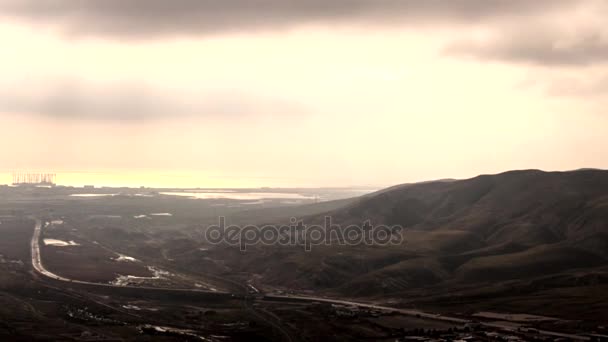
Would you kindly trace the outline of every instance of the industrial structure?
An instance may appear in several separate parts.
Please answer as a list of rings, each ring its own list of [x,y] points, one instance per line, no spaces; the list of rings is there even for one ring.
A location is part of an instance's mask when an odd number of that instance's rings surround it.
[[[56,174],[46,173],[13,173],[12,177],[13,179],[12,185],[23,185],[46,186],[54,186],[56,183]]]

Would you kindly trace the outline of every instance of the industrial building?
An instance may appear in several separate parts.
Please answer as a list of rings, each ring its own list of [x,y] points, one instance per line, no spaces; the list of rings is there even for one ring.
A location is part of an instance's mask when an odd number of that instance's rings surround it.
[[[12,173],[12,184],[15,186],[56,186],[56,174],[50,173]]]

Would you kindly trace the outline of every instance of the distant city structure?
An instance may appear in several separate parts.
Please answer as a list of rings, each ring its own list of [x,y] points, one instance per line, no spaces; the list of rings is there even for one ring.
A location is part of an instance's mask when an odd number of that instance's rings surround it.
[[[47,186],[56,186],[56,174],[46,173],[13,173],[12,176],[13,180],[12,184],[17,186],[22,185]]]

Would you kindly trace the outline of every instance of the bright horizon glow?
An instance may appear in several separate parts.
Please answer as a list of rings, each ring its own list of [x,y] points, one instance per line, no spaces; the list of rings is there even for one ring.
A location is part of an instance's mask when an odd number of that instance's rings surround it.
[[[430,178],[424,178],[404,181],[392,184],[355,184],[343,186],[336,186],[329,184],[321,185],[303,182],[295,183],[291,181],[266,179],[225,179],[204,177],[186,173],[178,174],[165,174],[145,172],[81,172],[69,172],[57,174],[58,180],[56,185],[63,186],[82,187],[93,184],[96,188],[105,187],[149,188],[182,189],[233,189],[286,188],[330,188],[334,187],[348,189],[374,189],[378,190],[401,184],[422,182],[446,179],[467,179],[486,174],[496,174],[514,170],[503,170],[453,177],[449,176]],[[0,185],[11,185],[12,179],[12,173],[0,172]],[[574,171],[575,169],[569,170],[540,170],[547,172],[561,172]]]

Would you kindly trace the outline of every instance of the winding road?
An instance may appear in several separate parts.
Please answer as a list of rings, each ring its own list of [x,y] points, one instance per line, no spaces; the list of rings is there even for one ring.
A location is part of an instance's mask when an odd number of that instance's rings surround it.
[[[72,283],[104,287],[127,288],[132,288],[142,290],[165,290],[181,292],[230,295],[232,293],[219,291],[209,291],[197,289],[189,289],[125,286],[90,282],[66,278],[58,275],[46,269],[43,264],[41,256],[40,243],[42,231],[42,221],[37,218],[33,218],[35,221],[35,227],[31,242],[31,250],[32,264],[35,271],[42,275],[55,280]],[[465,324],[473,321],[461,318],[447,316],[409,309],[404,309],[389,307],[373,304],[318,297],[301,296],[265,295],[264,300],[292,300],[308,302],[322,302],[332,304],[344,305],[389,312],[393,312],[409,316],[423,317],[424,318],[449,322],[457,324]],[[590,337],[542,330],[537,333],[548,336],[569,338],[574,340],[585,341],[590,340]],[[497,322],[480,322],[480,324],[488,327],[497,328],[503,330],[511,331],[513,327],[508,325],[504,325]],[[285,329],[263,317],[259,317],[265,320],[272,326],[282,333],[289,340],[294,340]],[[259,312],[255,312],[257,317],[261,314]]]
[[[31,242],[31,249],[32,265],[35,271],[47,277],[57,280],[70,282],[83,283],[87,283],[79,281],[68,279],[60,276],[51,272],[44,268],[41,258],[40,243],[41,234],[42,228],[42,222],[40,219],[34,218],[35,222],[35,226],[33,236]]]
[[[34,231],[31,242],[31,253],[32,265],[35,271],[40,274],[51,279],[75,284],[79,284],[103,287],[124,288],[130,288],[142,290],[159,290],[183,292],[198,293],[224,295],[230,295],[231,293],[223,291],[214,291],[198,289],[182,288],[167,288],[144,286],[139,286],[119,285],[91,282],[66,278],[52,272],[45,268],[42,261],[40,243],[42,232],[42,222],[40,219],[31,217],[35,222]]]
[[[31,243],[31,257],[32,265],[35,271],[40,274],[51,279],[74,284],[79,284],[103,287],[126,288],[134,288],[140,290],[160,290],[193,293],[199,293],[223,295],[231,295],[231,293],[222,291],[209,291],[197,289],[162,288],[138,286],[128,286],[109,284],[90,282],[79,280],[66,278],[52,272],[45,268],[42,262],[40,243],[42,232],[42,220],[32,217],[35,221],[35,225]],[[251,313],[271,326],[284,336],[286,341],[292,341],[296,340],[289,332],[278,323],[258,312],[245,301],[245,306]]]

